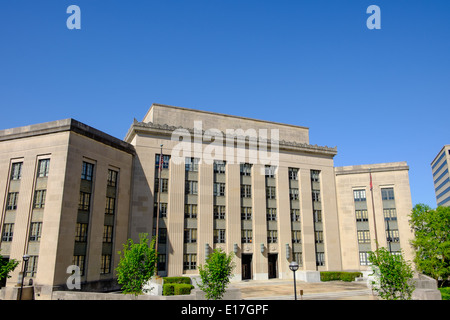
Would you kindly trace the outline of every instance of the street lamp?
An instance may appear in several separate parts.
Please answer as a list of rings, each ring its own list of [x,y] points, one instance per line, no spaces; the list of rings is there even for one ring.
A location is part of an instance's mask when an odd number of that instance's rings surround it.
[[[21,287],[19,298],[19,300],[22,300],[23,284],[25,275],[27,268],[27,264],[30,257],[29,255],[25,254],[23,257],[24,267],[22,272]]]
[[[299,266],[297,262],[293,261],[289,264],[289,268],[292,272],[293,270],[294,280],[294,290],[295,300],[297,300],[296,285],[296,280],[295,273],[299,268]]]

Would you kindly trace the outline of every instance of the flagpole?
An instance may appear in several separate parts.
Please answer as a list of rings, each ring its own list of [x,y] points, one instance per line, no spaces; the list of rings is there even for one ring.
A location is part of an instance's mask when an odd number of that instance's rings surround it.
[[[369,168],[370,182],[370,186],[372,205],[373,218],[375,233],[375,239],[376,249],[378,252],[378,244],[377,231],[375,214],[375,210],[373,192],[373,186],[372,181],[371,168]]]
[[[160,147],[160,155],[158,173],[159,184],[158,191],[157,209],[156,226],[156,230],[155,234],[156,238],[155,247],[155,252],[158,253],[158,248],[159,238],[158,240],[159,234],[159,220],[161,208],[160,202],[160,198],[162,190],[162,180],[161,175],[163,164],[163,155],[162,150],[163,144],[161,144]],[[155,263],[156,265],[156,272],[155,270],[156,276],[158,273],[158,258]]]

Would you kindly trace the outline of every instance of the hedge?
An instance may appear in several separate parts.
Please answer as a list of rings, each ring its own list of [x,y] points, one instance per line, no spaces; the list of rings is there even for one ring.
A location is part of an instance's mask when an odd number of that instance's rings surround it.
[[[185,284],[191,284],[191,278],[189,277],[163,277],[163,283],[166,284],[172,283]]]
[[[444,288],[439,288],[440,292],[441,292],[442,300],[450,300],[450,287],[442,287]]]
[[[330,281],[339,280],[343,281],[350,282],[354,281],[356,277],[358,277],[362,276],[362,272],[337,272],[325,271],[327,272],[322,272],[320,273],[321,281]]]
[[[178,283],[167,283],[163,285],[163,295],[165,296],[178,295],[190,294],[191,290],[195,287],[194,286],[190,284]]]

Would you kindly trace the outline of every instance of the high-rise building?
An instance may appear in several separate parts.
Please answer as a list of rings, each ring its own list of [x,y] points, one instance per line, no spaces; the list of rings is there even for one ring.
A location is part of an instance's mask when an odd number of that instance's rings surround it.
[[[434,185],[435,191],[436,196],[437,206],[450,206],[450,177],[449,173],[450,157],[450,145],[445,145],[439,152],[431,164]]]

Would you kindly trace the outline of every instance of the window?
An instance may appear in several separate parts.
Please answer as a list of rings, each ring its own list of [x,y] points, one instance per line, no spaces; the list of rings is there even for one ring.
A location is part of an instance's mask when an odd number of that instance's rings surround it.
[[[277,231],[275,230],[268,230],[268,234],[267,241],[269,243],[277,243]]]
[[[225,183],[214,183],[213,187],[214,189],[214,196],[225,196]]]
[[[275,178],[275,174],[277,167],[275,166],[270,166],[266,165],[265,168],[265,176],[269,178]]]
[[[198,192],[198,182],[196,181],[191,181],[189,180],[185,182],[185,193],[187,194],[191,194],[196,195]]]
[[[251,176],[252,164],[244,163],[242,164],[240,164],[240,174],[243,176]]]
[[[299,190],[296,188],[290,188],[289,190],[290,200],[299,200]]]
[[[320,190],[312,190],[312,200],[318,202],[322,201],[320,199]]]
[[[87,234],[88,224],[84,223],[78,223],[76,224],[76,228],[75,241],[78,242],[87,242]]]
[[[385,221],[394,220],[394,221],[397,220],[396,209],[394,208],[386,208],[388,209],[383,209],[384,217]]]
[[[272,186],[268,186],[267,188],[266,186],[266,198],[269,199],[276,199],[276,187]]]
[[[40,241],[41,236],[42,222],[32,222],[30,226],[30,230],[29,241]]]
[[[167,217],[168,204],[166,203],[162,203],[161,201],[160,206],[160,218],[164,218]],[[158,208],[158,204],[156,201],[154,204],[154,210],[153,217],[156,218],[157,216]]]
[[[74,256],[73,257],[72,264],[78,266],[80,269],[80,275],[82,276],[84,275],[84,271],[85,257],[84,255],[76,255]]]
[[[370,231],[368,230],[359,230],[361,231],[357,231],[358,243],[362,244],[366,243],[370,243]]]
[[[295,261],[300,265],[298,266],[302,266],[302,253],[300,252],[293,252],[293,261]]]
[[[298,209],[291,209],[291,221],[295,222],[300,221],[300,210]]]
[[[101,258],[101,274],[107,274],[111,272],[111,255],[107,254],[108,255],[102,255]]]
[[[361,222],[368,221],[368,211],[366,210],[356,210],[355,212],[356,216],[356,220],[357,222]]]
[[[11,192],[7,194],[9,195],[8,196],[7,201],[6,210],[15,210],[17,209],[18,197],[19,193],[17,192]]]
[[[298,180],[298,169],[296,168],[289,168],[289,180]]]
[[[359,255],[360,261],[360,265],[364,266],[372,264],[369,261],[368,256],[369,258],[369,253],[367,252],[360,252]]]
[[[90,198],[91,194],[89,193],[84,192],[80,192],[79,202],[79,206],[78,209],[84,211],[89,211],[90,207]]]
[[[38,169],[37,176],[40,177],[47,177],[49,172],[49,167],[50,159],[41,159],[43,160],[39,160],[38,165]]]
[[[366,201],[366,192],[363,188],[362,190],[355,190],[353,191],[354,195],[354,200],[355,202],[360,201]]]
[[[109,168],[108,172],[107,185],[112,187],[116,187],[117,183],[118,176],[118,172],[113,170],[110,170]]]
[[[13,237],[13,233],[14,225],[13,223],[5,223],[3,227],[2,237],[2,241],[8,242],[12,241]]]
[[[112,243],[113,237],[113,226],[108,225],[104,225],[103,232],[103,243]]]
[[[167,240],[167,228],[159,228],[158,239],[158,243],[162,244],[166,244]],[[155,237],[156,233],[156,229],[157,228],[153,229],[153,234]]]
[[[37,270],[38,256],[31,255],[29,258],[27,265],[27,268],[24,276],[33,277],[36,275]]]
[[[321,171],[315,170],[311,170],[311,181],[314,182],[319,182],[320,172]]]
[[[325,264],[325,257],[324,252],[317,252],[316,255],[316,266],[324,266]]]
[[[214,173],[225,174],[226,166],[226,162],[224,161],[219,161],[215,160],[213,165],[214,171]]]
[[[170,157],[170,155],[163,155],[163,164],[162,169],[169,169]],[[156,154],[155,157],[155,168],[158,169],[159,169],[160,155],[161,154]]]
[[[197,172],[198,170],[199,158],[186,158],[185,161],[185,170],[188,171]]]
[[[213,233],[214,239],[214,243],[225,243],[225,229],[214,229]]]
[[[301,243],[301,231],[292,231],[292,243]]]
[[[247,229],[243,229],[242,231],[241,229],[241,237],[242,243],[252,243],[252,230]]]
[[[268,208],[267,207],[266,212],[267,221],[276,221],[277,219],[277,209],[275,208]]]
[[[161,178],[161,187],[162,193],[167,193],[168,191],[168,179]],[[160,182],[159,183],[159,178],[155,178],[155,193],[159,192]]]
[[[186,228],[185,230],[184,228],[184,243],[196,243],[197,241],[197,229],[190,228]]]
[[[186,270],[194,270],[196,269],[197,255],[195,254],[184,254],[183,265],[183,269]]]
[[[323,243],[323,231],[315,231],[315,243]]]
[[[19,163],[14,163],[12,164],[11,173],[11,180],[19,180],[21,179],[22,165],[23,163],[21,162],[17,162]]]
[[[382,200],[394,200],[394,192],[393,188],[383,188],[385,189],[381,189],[382,196]]]
[[[252,207],[241,207],[241,219],[244,220],[251,220],[252,218]]]
[[[33,205],[33,208],[38,209],[43,209],[45,206],[45,204],[46,190],[36,190],[35,193]]]
[[[387,238],[387,242],[399,242],[399,231],[397,230],[387,230],[386,232]]]
[[[214,205],[214,209],[213,207],[214,213],[214,219],[225,219],[225,217],[226,207],[221,205]]]
[[[197,218],[197,204],[185,204],[185,218]]]
[[[83,162],[82,166],[82,170],[81,179],[83,180],[92,181],[93,175],[93,171],[94,165],[90,163],[84,162]]]
[[[244,198],[251,198],[251,185],[241,185],[241,197]]]
[[[111,214],[111,215],[115,213],[115,198],[111,197],[106,197],[106,203],[105,210],[105,214]]]
[[[322,214],[321,210],[313,210],[313,216],[314,222],[322,222]]]
[[[159,254],[158,252],[158,263],[157,268],[158,266],[158,271],[165,271],[166,269],[166,255],[164,254]]]

